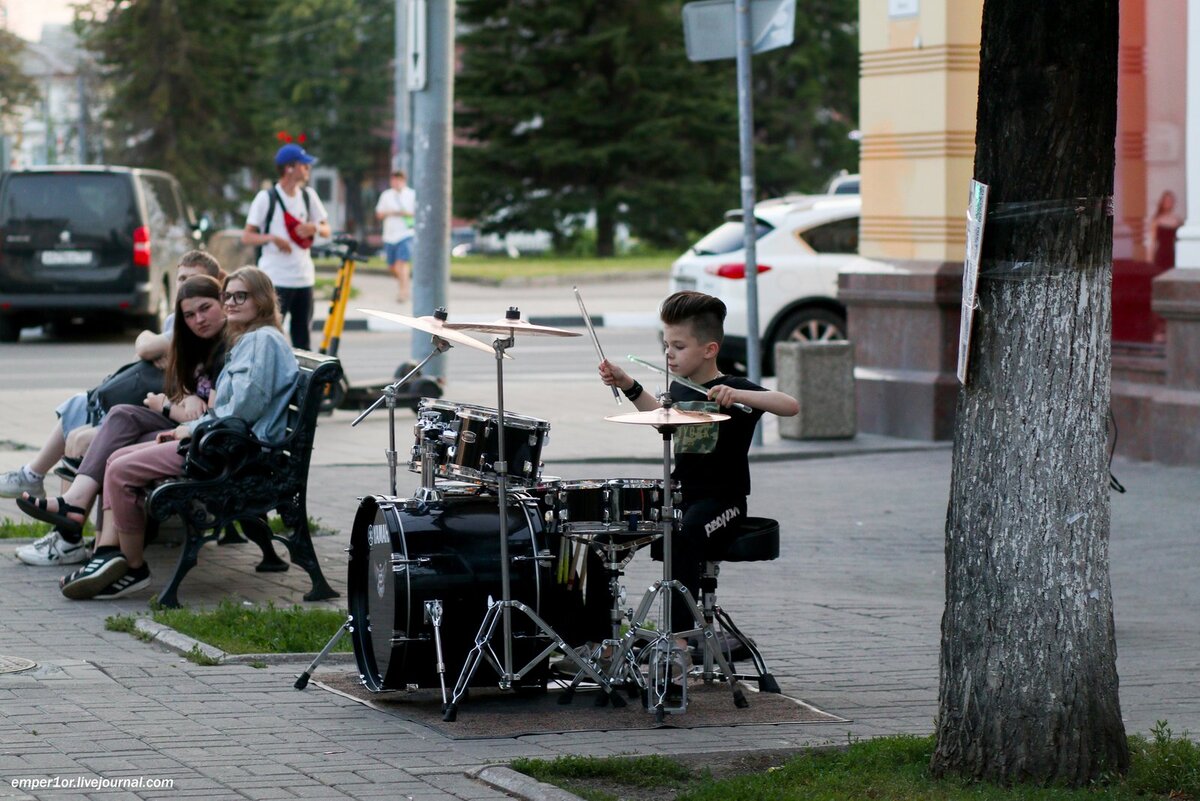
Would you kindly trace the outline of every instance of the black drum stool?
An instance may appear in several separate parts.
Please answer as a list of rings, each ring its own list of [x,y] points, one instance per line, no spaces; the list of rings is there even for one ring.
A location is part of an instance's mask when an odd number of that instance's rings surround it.
[[[755,674],[734,674],[733,678],[740,680],[756,679],[761,692],[780,693],[781,689],[776,680],[768,670],[756,644],[735,625],[726,611],[717,604],[716,593],[721,562],[751,562],[775,560],[779,555],[779,526],[776,520],[758,517],[747,517],[742,520],[740,529],[721,544],[711,543],[701,580],[701,607],[705,620],[719,632],[723,631],[734,636],[745,647],[754,666]],[[703,678],[711,682],[718,672],[710,653],[704,650]],[[737,649],[730,647],[729,660],[733,666],[733,652]],[[728,641],[728,637],[719,637],[720,641]]]

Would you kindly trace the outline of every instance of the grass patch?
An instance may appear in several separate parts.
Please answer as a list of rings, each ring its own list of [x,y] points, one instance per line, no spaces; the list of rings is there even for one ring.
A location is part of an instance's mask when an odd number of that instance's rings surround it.
[[[1132,764],[1128,775],[1081,789],[1023,786],[1008,788],[960,779],[934,780],[927,770],[934,747],[934,737],[888,737],[854,743],[845,750],[814,752],[794,757],[781,766],[763,768],[741,775],[714,779],[708,766],[694,770],[664,757],[596,759],[570,756],[553,761],[517,760],[511,767],[543,781],[553,783],[592,801],[674,798],[678,801],[855,801],[862,799],[887,799],[891,801],[1012,801],[1093,801],[1100,798],[1122,801],[1137,799],[1200,799],[1200,747],[1185,735],[1178,737],[1161,721],[1150,737],[1130,736]]]
[[[308,609],[298,606],[282,609],[269,604],[265,607],[248,606],[226,598],[215,609],[205,610],[159,608],[151,611],[152,619],[192,638],[211,645],[231,654],[262,653],[306,653],[319,651],[345,621],[345,615],[338,611],[326,609]],[[351,651],[352,644],[349,638],[343,638],[335,651]]]
[[[148,634],[136,628],[136,616],[132,615],[116,615],[105,618],[105,628],[110,631],[127,633],[143,641],[148,641],[153,638]]]
[[[16,520],[6,517],[0,521],[0,539],[21,538],[39,538],[45,535],[54,527],[50,524],[38,521],[26,520]],[[94,536],[95,532],[91,520],[85,522],[83,531],[85,536]]]
[[[678,255],[677,251],[602,258],[587,256],[533,255],[514,259],[501,256],[475,255],[451,259],[450,274],[452,279],[486,281],[499,281],[507,278],[559,276],[581,276],[620,272],[666,273]],[[389,272],[381,256],[374,256],[366,263],[357,265],[356,270],[364,269],[373,272]],[[314,259],[316,266],[321,270],[337,269],[340,262],[335,259]]]

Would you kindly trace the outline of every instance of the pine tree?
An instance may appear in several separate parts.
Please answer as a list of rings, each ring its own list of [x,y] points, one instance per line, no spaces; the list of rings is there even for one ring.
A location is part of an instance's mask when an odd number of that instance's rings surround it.
[[[679,1],[660,0],[460,0],[462,67],[456,79],[457,130],[468,141],[455,149],[455,212],[480,219],[485,231],[551,230],[560,246],[590,210],[596,213],[597,255],[612,255],[617,223],[627,223],[635,235],[655,244],[678,246],[696,232],[707,228],[737,199],[737,133],[733,71],[689,63],[684,55]]]
[[[797,9],[794,45],[754,56],[753,65],[756,178],[760,197],[771,197],[793,192],[816,192],[839,169],[857,173],[858,145],[849,135],[858,125],[858,4],[856,0],[803,0]]]
[[[326,165],[338,168],[347,190],[347,228],[361,232],[365,218],[363,186],[373,167],[386,167],[390,144],[392,73],[390,65],[394,52],[394,0],[294,0],[276,5],[267,24],[271,32],[262,44],[267,55],[267,77],[260,83],[258,96],[270,111],[273,128],[294,137],[304,134],[306,147]],[[259,165],[274,172],[269,161],[260,156]],[[373,209],[374,188],[368,188],[369,200]]]
[[[261,76],[262,52],[252,45],[272,5],[268,0],[136,0],[132,2],[95,2],[79,10],[78,21],[84,45],[95,52],[109,88],[105,115],[108,123],[110,161],[164,169],[176,174],[197,206],[213,209],[232,206],[224,192],[231,175],[246,164],[269,138],[253,90]]]

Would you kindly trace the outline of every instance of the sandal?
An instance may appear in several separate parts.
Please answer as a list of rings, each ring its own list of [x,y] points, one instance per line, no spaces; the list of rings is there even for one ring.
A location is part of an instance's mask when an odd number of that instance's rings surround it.
[[[87,510],[67,503],[62,496],[55,498],[58,505],[58,512],[52,512],[48,510],[48,501],[44,498],[32,498],[26,493],[24,497],[16,499],[17,506],[29,516],[41,521],[55,525],[60,532],[69,536],[82,533],[84,522],[75,520],[66,515],[73,513],[78,514],[86,518]]]

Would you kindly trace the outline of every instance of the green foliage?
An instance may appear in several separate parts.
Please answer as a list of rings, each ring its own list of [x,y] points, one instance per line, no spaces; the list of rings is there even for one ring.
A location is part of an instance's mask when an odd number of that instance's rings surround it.
[[[389,67],[394,53],[394,0],[294,0],[274,5],[268,24],[270,32],[261,42],[267,58],[266,78],[257,88],[263,106],[269,109],[273,130],[297,137],[305,135],[304,147],[320,159],[321,163],[339,168],[348,189],[349,229],[359,231],[365,218],[361,195],[354,191],[370,173],[371,168],[386,161],[390,145],[392,71]],[[273,148],[262,147],[252,155],[265,174],[274,176]]]
[[[192,649],[184,655],[190,661],[201,666],[214,666],[220,664],[220,660],[216,658],[209,656],[201,650],[199,645],[193,645]]]
[[[0,123],[12,116],[19,108],[31,105],[39,99],[40,94],[34,82],[22,72],[20,58],[25,45],[22,39],[6,30],[0,30]]]
[[[248,606],[227,598],[213,610],[171,609],[160,608],[152,612],[153,619],[199,641],[210,644],[228,653],[303,653],[319,651],[345,621],[345,614],[327,609],[307,609],[297,606],[280,610],[271,603],[264,607]],[[348,638],[343,638],[336,650],[349,651],[352,647]]]
[[[756,56],[753,61],[756,178],[760,197],[771,197],[793,192],[821,192],[826,181],[839,169],[858,172],[858,144],[848,137],[858,125],[858,0],[806,0],[797,7],[794,45]]]
[[[927,770],[934,747],[934,737],[895,736],[856,742],[842,750],[809,752],[793,758],[779,768],[721,779],[691,773],[685,768],[661,757],[607,759],[567,757],[552,761],[518,760],[512,768],[583,795],[598,786],[605,790],[621,786],[645,788],[684,788],[673,797],[678,801],[853,801],[872,798],[893,801],[928,801],[970,799],[974,801],[1089,801],[1100,798],[1122,801],[1138,799],[1200,799],[1200,746],[1184,737],[1178,738],[1160,721],[1151,738],[1131,737],[1132,766],[1128,775],[1081,789],[1025,786],[1004,787],[960,779],[934,780]],[[622,798],[594,791],[587,798]]]
[[[736,114],[731,71],[686,61],[677,0],[461,0],[459,7],[463,67],[456,78],[457,127],[469,142],[456,148],[455,193],[458,214],[480,218],[486,231],[547,229],[560,240],[568,237],[589,211],[597,212],[597,256],[612,255],[616,223],[628,222],[635,235],[657,246],[681,246],[691,231],[708,227],[737,198]]]
[[[253,44],[262,31],[269,10],[276,5],[265,0],[156,0],[152,2],[101,2],[94,0],[78,10],[77,26],[85,46],[95,53],[109,91],[106,106],[110,161],[168,170],[177,176],[198,208],[229,208],[224,189],[230,176],[269,144],[265,123],[254,88],[263,78],[263,52]]]
[[[50,524],[38,521],[16,520],[6,517],[0,520],[0,539],[40,538],[49,532],[54,527]],[[83,531],[85,536],[94,536],[94,527],[90,520],[85,523]]]
[[[1130,738],[1131,766],[1127,778],[1128,783],[1149,794],[1164,795],[1175,792],[1177,798],[1200,798],[1200,745],[1187,738],[1187,733],[1177,738],[1165,721],[1159,721],[1152,731],[1152,739],[1136,736]]]
[[[116,615],[105,618],[105,629],[110,631],[127,633],[132,634],[136,632],[136,617],[132,615]]]

